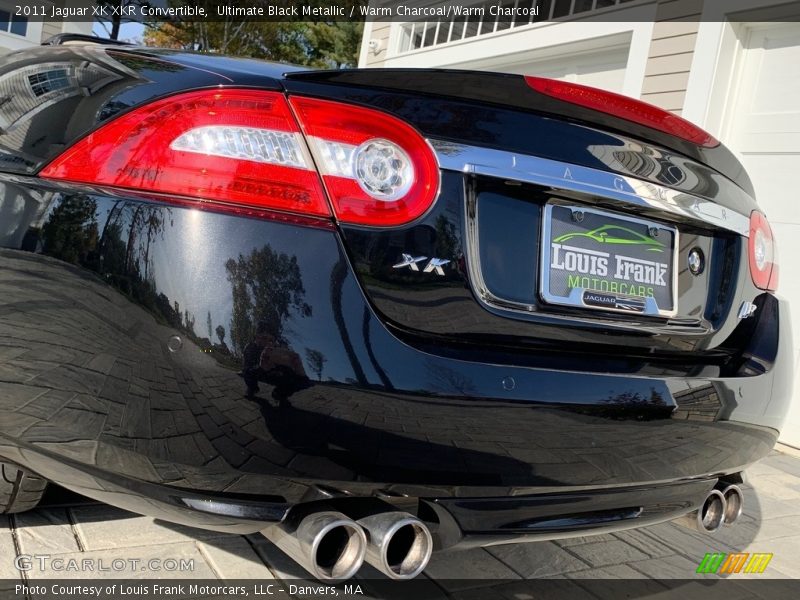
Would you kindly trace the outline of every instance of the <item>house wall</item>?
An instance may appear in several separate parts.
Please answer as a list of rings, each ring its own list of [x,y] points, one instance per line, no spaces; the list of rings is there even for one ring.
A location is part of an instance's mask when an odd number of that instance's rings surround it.
[[[703,2],[695,0],[670,0],[659,2],[656,12],[656,16],[642,90],[641,99],[678,114],[682,112],[689,80],[689,76],[694,54]]]
[[[361,66],[372,67],[382,67],[386,59],[389,39],[392,25],[399,26],[399,24],[394,24],[387,22],[373,22],[366,25],[362,44],[362,54],[365,55],[365,61],[361,61]],[[378,44],[378,50],[374,53],[368,48],[369,42],[374,42]]]
[[[25,37],[0,31],[0,55],[38,45],[54,35],[67,32],[72,33],[78,33],[90,35],[94,24],[90,22],[69,22],[65,23],[50,21],[39,21],[29,20],[28,27],[28,32]],[[59,6],[64,5],[67,0],[61,0],[49,1],[45,0],[37,3],[45,6],[48,12],[53,5]],[[5,10],[13,10],[15,4],[7,0],[0,0],[0,6]]]
[[[640,95],[642,99],[680,115],[684,104],[699,26],[698,20],[703,8],[704,0],[657,0],[651,38]],[[373,22],[366,25],[363,39],[360,66],[373,68],[391,65],[395,50],[391,46],[398,37],[392,33],[402,27],[402,23],[389,23]],[[415,59],[417,67],[442,66],[436,62],[436,52],[423,52]],[[575,20],[547,25],[553,28],[569,28]],[[368,47],[371,41],[379,47],[375,53]],[[606,23],[599,22],[592,24],[599,28],[608,28]],[[477,37],[469,42],[475,44],[484,42],[483,38]],[[408,62],[415,55],[409,54],[404,62]],[[387,0],[379,0],[375,5],[379,5]],[[520,31],[516,35],[525,35]]]
[[[62,32],[63,23],[49,22],[44,22],[42,30],[42,41],[47,39]]]
[[[22,49],[39,43],[41,39],[42,22],[29,21],[27,28],[27,35],[23,36],[4,31],[0,31],[0,55],[13,51]],[[0,9],[13,15],[16,11],[16,6],[22,3],[9,0],[0,0]]]

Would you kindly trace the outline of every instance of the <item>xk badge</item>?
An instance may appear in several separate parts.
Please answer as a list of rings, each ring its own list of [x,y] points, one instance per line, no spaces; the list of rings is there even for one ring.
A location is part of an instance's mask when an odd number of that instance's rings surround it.
[[[393,266],[394,270],[408,267],[410,270],[420,272],[419,263],[428,259],[428,262],[421,272],[426,273],[435,273],[440,276],[446,275],[442,267],[451,262],[450,260],[435,258],[430,258],[429,261],[427,256],[414,256],[409,254],[403,253],[399,262]]]

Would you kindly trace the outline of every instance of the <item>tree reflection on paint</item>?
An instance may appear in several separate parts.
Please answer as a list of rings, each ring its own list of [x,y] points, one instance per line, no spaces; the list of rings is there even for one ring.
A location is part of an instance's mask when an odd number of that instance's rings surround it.
[[[72,196],[57,204],[42,228],[42,236],[45,243],[44,252],[51,256],[72,264],[82,264],[86,262],[97,243],[98,238],[97,205],[96,201],[87,196]]]
[[[232,287],[233,312],[229,335],[233,352],[241,356],[244,348],[254,337],[256,323],[265,322],[267,331],[279,341],[285,341],[283,337],[286,323],[294,310],[302,316],[311,316],[311,306],[304,301],[305,291],[296,257],[274,251],[269,244],[259,249],[255,249],[247,256],[240,254],[237,260],[229,259],[225,265],[228,280]]]

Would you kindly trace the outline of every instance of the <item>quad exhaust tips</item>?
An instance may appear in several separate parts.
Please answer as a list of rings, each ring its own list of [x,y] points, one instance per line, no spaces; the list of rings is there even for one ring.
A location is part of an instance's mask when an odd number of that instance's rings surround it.
[[[428,527],[411,514],[393,510],[371,514],[356,521],[338,511],[326,510],[307,514],[298,521],[288,521],[265,529],[261,533],[292,559],[319,580],[345,580],[355,575],[365,560],[382,573],[393,579],[413,579],[426,568],[433,550],[433,541]]]
[[[399,580],[412,579],[421,573],[426,567],[432,554],[433,544],[429,529],[418,519],[410,514],[396,511],[378,513],[362,518],[357,521],[365,530],[369,541],[366,552],[366,561],[388,577]]]
[[[319,580],[346,580],[353,576],[362,566],[367,548],[367,540],[363,528],[344,515],[334,511],[322,511],[308,514],[294,526],[282,523],[263,530],[261,533],[297,563]]]
[[[741,516],[743,509],[743,497],[740,487],[733,485],[722,485],[719,489],[715,489],[710,492],[699,509],[682,517],[678,522],[684,525],[705,533],[714,533],[723,525],[731,525]]]

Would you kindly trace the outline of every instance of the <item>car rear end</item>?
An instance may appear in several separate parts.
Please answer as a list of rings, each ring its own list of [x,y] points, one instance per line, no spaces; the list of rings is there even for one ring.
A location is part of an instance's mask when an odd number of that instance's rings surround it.
[[[7,225],[2,249],[4,310],[0,330],[7,371],[0,407],[0,457],[102,501],[196,526],[244,532],[270,530],[275,541],[300,544],[303,519],[324,513],[319,532],[342,516],[366,527],[385,527],[378,515],[401,513],[438,548],[566,537],[652,524],[703,508],[716,489],[725,491],[774,446],[790,397],[789,311],[776,294],[778,272],[772,235],[740,164],[717,140],[676,117],[605,92],[520,76],[433,70],[290,71],[274,65],[140,49],[54,48],[6,58],[0,78],[25,88],[31,107],[12,101],[0,141],[0,200]],[[32,88],[45,72],[66,72],[67,85],[36,94]],[[347,529],[347,548],[360,546],[359,528]]]

